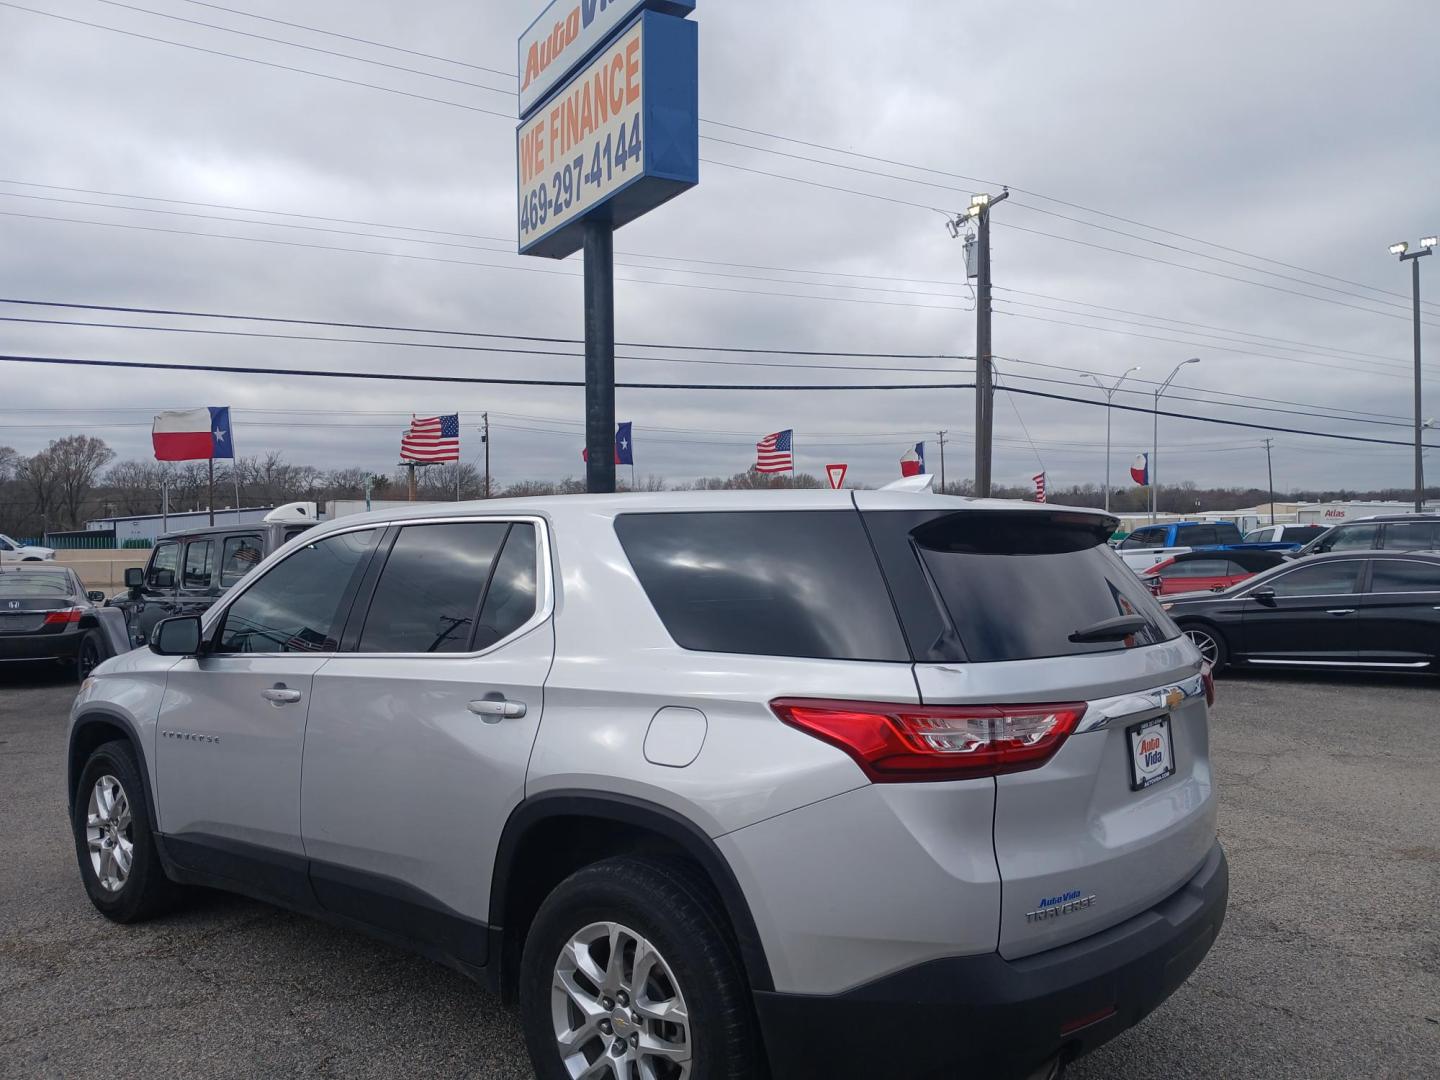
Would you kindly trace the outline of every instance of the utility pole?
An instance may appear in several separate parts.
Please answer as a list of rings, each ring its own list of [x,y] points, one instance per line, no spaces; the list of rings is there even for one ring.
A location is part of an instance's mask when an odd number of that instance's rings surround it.
[[[1424,508],[1424,484],[1422,434],[1424,427],[1422,416],[1421,325],[1419,258],[1430,255],[1437,242],[1437,236],[1429,236],[1421,239],[1421,248],[1414,252],[1408,252],[1408,243],[1402,242],[1390,246],[1390,252],[1398,256],[1401,262],[1411,261],[1412,277],[1414,377],[1414,496],[1416,513],[1422,513]]]
[[[1270,524],[1275,525],[1275,493],[1273,479],[1272,458],[1271,454],[1273,439],[1268,437],[1263,440],[1265,445],[1267,457],[1267,481],[1270,498]]]
[[[942,495],[945,491],[946,476],[945,469],[945,449],[947,430],[940,430],[937,434],[939,444],[940,462],[940,491]]]
[[[488,500],[491,496],[490,451],[490,427],[487,412],[482,413],[483,427],[482,442],[484,446],[484,498]]]
[[[973,220],[977,226],[976,306],[975,495],[982,498],[990,497],[993,436],[993,375],[991,321],[990,208],[1009,197],[1008,187],[996,196],[984,193],[973,196],[969,210],[948,223],[952,237],[958,237],[964,224]]]

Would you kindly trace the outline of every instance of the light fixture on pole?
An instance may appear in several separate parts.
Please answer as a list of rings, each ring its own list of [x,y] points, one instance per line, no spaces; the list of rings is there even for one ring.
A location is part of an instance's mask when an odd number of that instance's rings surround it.
[[[1432,235],[1421,238],[1419,250],[1410,253],[1408,243],[1404,241],[1390,245],[1389,251],[1403,262],[1410,261],[1412,265],[1413,343],[1414,363],[1414,491],[1415,513],[1423,513],[1424,501],[1424,477],[1422,435],[1423,426],[1422,419],[1421,331],[1419,258],[1430,255],[1437,243],[1437,237]]]
[[[1158,512],[1158,415],[1160,398],[1184,366],[1201,362],[1198,356],[1184,360],[1176,366],[1165,380],[1158,385],[1154,393],[1154,403],[1152,433],[1152,449],[1150,461],[1151,507],[1151,519],[1152,523],[1156,520]]]
[[[1140,365],[1135,365],[1123,372],[1109,388],[1094,373],[1086,373],[1086,377],[1092,379],[1105,395],[1107,404],[1106,419],[1105,480],[1103,490],[1105,511],[1109,513],[1110,505],[1111,427],[1113,397],[1129,374],[1140,371]]]

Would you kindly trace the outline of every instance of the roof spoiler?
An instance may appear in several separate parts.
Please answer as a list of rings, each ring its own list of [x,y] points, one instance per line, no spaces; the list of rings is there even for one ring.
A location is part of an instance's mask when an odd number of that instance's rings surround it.
[[[933,493],[934,474],[925,473],[912,476],[904,477],[881,486],[878,490],[885,491],[924,492]]]

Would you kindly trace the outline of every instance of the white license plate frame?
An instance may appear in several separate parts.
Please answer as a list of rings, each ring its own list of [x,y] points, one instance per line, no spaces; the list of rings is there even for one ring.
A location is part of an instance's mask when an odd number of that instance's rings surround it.
[[[1163,781],[1175,773],[1176,765],[1170,722],[1169,715],[1156,717],[1126,729],[1132,791],[1144,790]],[[1147,742],[1155,744],[1147,749]]]

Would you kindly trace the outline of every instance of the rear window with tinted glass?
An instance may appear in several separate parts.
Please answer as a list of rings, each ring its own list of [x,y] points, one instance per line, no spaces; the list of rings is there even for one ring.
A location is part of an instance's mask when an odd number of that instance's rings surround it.
[[[1170,640],[1180,634],[1133,572],[1107,548],[1111,518],[1075,513],[962,511],[867,512],[864,516],[893,591],[915,659],[939,662],[1020,660],[1116,650]],[[1074,642],[1070,636],[1103,621],[1129,615],[1143,616],[1147,625],[1126,640]]]
[[[636,574],[671,637],[683,648],[701,651],[839,659],[906,661],[910,656],[858,512],[844,511],[780,511],[625,514],[616,519],[616,531]]]

